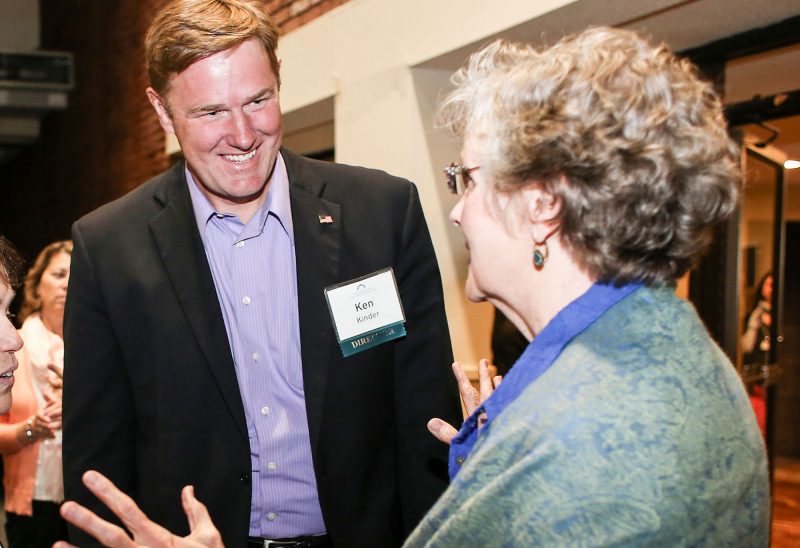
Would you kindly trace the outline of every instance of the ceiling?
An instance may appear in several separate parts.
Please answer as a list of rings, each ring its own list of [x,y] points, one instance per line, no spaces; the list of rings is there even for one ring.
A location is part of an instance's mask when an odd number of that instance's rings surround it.
[[[553,43],[563,36],[593,25],[603,25],[626,28],[647,34],[657,41],[663,41],[676,51],[687,50],[753,29],[771,25],[800,14],[800,0],[578,0],[494,35],[491,35],[423,63],[422,67],[456,70],[471,53],[495,38],[545,44]]]

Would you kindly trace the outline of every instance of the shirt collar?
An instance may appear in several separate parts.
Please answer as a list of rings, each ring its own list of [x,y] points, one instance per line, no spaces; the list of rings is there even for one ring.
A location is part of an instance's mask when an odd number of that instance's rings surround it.
[[[291,211],[288,174],[281,153],[276,156],[276,161],[268,185],[268,194],[262,207],[251,219],[251,223],[256,220],[262,228],[269,214],[273,215],[281,224],[293,245],[294,245],[293,226]],[[186,164],[184,169],[196,222],[201,235],[204,235],[206,226],[211,217],[216,215],[231,216],[233,215],[217,212],[205,194],[201,191],[197,182]]]

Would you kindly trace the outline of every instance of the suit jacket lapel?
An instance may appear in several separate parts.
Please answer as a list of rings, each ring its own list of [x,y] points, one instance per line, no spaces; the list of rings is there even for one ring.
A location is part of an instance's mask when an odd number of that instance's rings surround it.
[[[338,282],[341,232],[341,205],[320,198],[326,183],[316,173],[306,168],[304,159],[282,149],[290,184],[290,197],[294,230],[301,346],[305,398],[312,449],[316,449],[321,424],[329,362],[336,339],[335,333],[323,292],[325,287]],[[321,222],[320,216],[331,216],[332,222]]]
[[[166,271],[194,334],[244,441],[249,442],[243,406],[222,314],[216,295],[216,291],[201,239],[199,234],[183,169],[183,162],[170,171],[166,182],[154,196],[163,206],[163,210],[151,220],[150,227]]]

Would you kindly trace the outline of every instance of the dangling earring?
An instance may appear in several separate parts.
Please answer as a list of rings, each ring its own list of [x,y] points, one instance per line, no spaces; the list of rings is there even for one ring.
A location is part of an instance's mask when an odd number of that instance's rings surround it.
[[[547,245],[546,238],[543,242],[538,242],[534,241],[533,252],[532,256],[533,258],[533,264],[536,270],[541,271],[549,255],[549,251]]]
[[[558,230],[556,228],[546,235],[542,241],[538,241],[534,240],[532,257],[534,268],[538,271],[542,270],[549,256],[549,249],[546,241]]]

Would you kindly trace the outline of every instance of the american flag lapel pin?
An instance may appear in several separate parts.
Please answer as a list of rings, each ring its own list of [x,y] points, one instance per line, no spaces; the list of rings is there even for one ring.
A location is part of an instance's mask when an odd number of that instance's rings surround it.
[[[318,217],[320,225],[321,224],[329,224],[333,223],[333,219],[331,215],[319,215]]]

